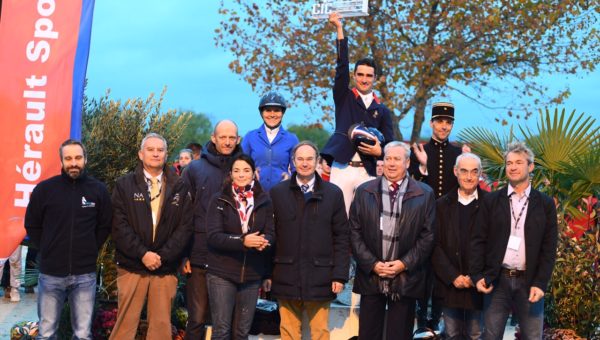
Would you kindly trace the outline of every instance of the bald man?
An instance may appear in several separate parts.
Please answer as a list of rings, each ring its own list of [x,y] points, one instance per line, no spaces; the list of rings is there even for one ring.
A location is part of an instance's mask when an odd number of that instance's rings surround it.
[[[231,161],[238,155],[242,153],[237,125],[232,120],[222,120],[216,124],[210,140],[205,146],[200,159],[192,161],[184,173],[183,178],[189,184],[194,200],[194,231],[188,257],[185,261],[183,271],[188,277],[186,290],[188,311],[189,314],[185,339],[204,339],[205,333],[205,322],[208,311],[208,297],[206,283],[207,256],[208,254],[206,232],[206,211],[211,196],[221,190],[221,185],[231,166]]]

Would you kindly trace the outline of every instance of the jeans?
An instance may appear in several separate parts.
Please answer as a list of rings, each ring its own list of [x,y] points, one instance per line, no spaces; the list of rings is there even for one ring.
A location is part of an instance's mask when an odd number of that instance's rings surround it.
[[[508,316],[511,310],[511,306],[514,306],[515,313],[519,320],[521,335],[521,339],[542,339],[543,321],[544,299],[532,304],[528,300],[530,288],[524,275],[516,277],[508,277],[505,273],[501,273],[492,292],[484,296],[484,331],[483,340],[502,340]]]
[[[451,340],[468,339],[476,340],[481,338],[482,332],[482,315],[481,311],[458,308],[447,308],[443,307],[443,314],[445,339]]]
[[[96,272],[87,274],[73,275],[62,277],[52,276],[44,274],[40,274],[39,278],[38,315],[40,320],[39,327],[39,335],[35,338],[39,340],[46,339],[56,339],[61,315],[65,300],[67,297],[70,308],[71,325],[73,332],[73,339],[92,339],[91,328],[94,307],[96,287]]]
[[[227,340],[231,339],[236,340],[248,339],[248,335],[250,330],[257,302],[260,280],[243,283],[235,283],[209,273],[206,275],[211,308],[212,324],[212,340],[216,340],[220,339]]]

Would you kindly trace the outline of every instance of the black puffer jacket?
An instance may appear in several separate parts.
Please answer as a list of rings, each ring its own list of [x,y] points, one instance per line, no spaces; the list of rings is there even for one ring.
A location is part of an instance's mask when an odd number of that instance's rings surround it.
[[[207,264],[208,249],[207,246],[206,222],[208,205],[212,196],[220,192],[223,185],[224,180],[228,175],[232,161],[236,156],[242,153],[242,148],[238,145],[230,155],[221,155],[216,149],[215,144],[209,141],[206,145],[200,159],[192,161],[186,168],[183,173],[182,177],[189,186],[194,200],[193,207],[193,233],[190,246],[186,251],[186,256],[188,256],[192,266],[203,266]]]
[[[324,181],[316,174],[312,197],[306,202],[297,181],[295,172],[291,179],[279,183],[271,189],[270,193],[273,204],[277,242],[275,249],[272,291],[274,297],[285,299],[300,299],[308,301],[322,301],[336,298],[331,289],[333,281],[345,283],[348,279],[350,253],[349,240],[349,232],[342,191],[335,185]]]
[[[399,258],[405,265],[407,269],[395,277],[392,286],[398,287],[400,295],[414,298],[425,298],[425,269],[424,265],[431,255],[434,243],[435,201],[433,191],[429,186],[409,178],[406,192],[403,197],[399,233]],[[353,289],[354,293],[369,295],[378,294],[378,284],[379,278],[372,270],[376,262],[382,261],[382,233],[380,229],[381,195],[381,177],[362,184],[357,188],[353,202],[350,209],[350,222],[352,249],[358,267]]]
[[[431,261],[436,275],[434,294],[442,299],[445,307],[453,308],[482,309],[482,295],[478,293],[474,287],[469,289],[459,289],[453,286],[453,281],[460,275],[468,275],[469,269],[469,247],[475,225],[480,203],[487,193],[478,188],[478,200],[472,203],[476,205],[469,217],[468,233],[463,235],[459,221],[459,206],[457,190],[452,190],[437,200],[435,246]],[[464,243],[466,248],[461,247]]]
[[[270,275],[271,261],[271,251],[275,241],[272,205],[267,193],[263,192],[257,181],[254,186],[254,207],[248,223],[249,233],[260,232],[269,240],[271,246],[261,251],[245,248],[243,244],[243,234],[240,220],[232,190],[231,185],[225,185],[222,192],[212,196],[207,212],[208,260],[208,272],[225,279],[239,283],[263,279]]]
[[[170,167],[164,167],[163,173],[165,182],[163,186],[164,194],[159,220],[156,230],[155,241],[152,240],[153,227],[152,214],[147,184],[144,177],[143,168],[140,162],[135,171],[118,179],[113,190],[113,216],[112,237],[116,247],[116,257],[118,265],[132,272],[157,275],[174,274],[180,264],[185,247],[189,242],[192,227],[191,198],[188,187]],[[156,252],[161,258],[162,266],[153,271],[148,270],[141,260],[147,251]]]

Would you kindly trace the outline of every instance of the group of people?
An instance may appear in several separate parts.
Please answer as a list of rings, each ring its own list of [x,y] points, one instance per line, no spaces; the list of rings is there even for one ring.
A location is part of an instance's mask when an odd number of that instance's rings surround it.
[[[32,193],[25,220],[26,231],[41,253],[39,291],[40,339],[55,338],[63,302],[69,299],[74,338],[90,339],[96,280],[96,255],[110,233],[115,244],[118,270],[118,316],[110,339],[134,339],[143,307],[147,305],[148,339],[171,338],[171,307],[177,288],[177,271],[186,275],[187,339],[203,339],[209,313],[213,339],[247,339],[260,289],[270,293],[279,305],[281,339],[301,339],[303,314],[307,314],[312,339],[329,339],[329,305],[347,283],[351,257],[358,265],[352,291],[360,295],[359,339],[412,339],[416,313],[419,323],[443,318],[448,339],[501,339],[509,312],[514,308],[524,338],[542,338],[543,296],[554,265],[557,235],[556,211],[553,200],[531,187],[529,178],[534,166],[533,152],[521,142],[510,144],[504,156],[508,187],[489,194],[478,187],[482,164],[478,156],[454,145],[447,140],[454,124],[454,107],[448,103],[434,103],[430,123],[434,135],[426,145],[412,145],[393,140],[391,113],[371,90],[378,73],[374,61],[368,58],[357,61],[352,74],[355,87],[351,87],[348,45],[339,16],[334,12],[329,19],[336,31],[337,63],[333,95],[335,106],[335,131],[321,152],[311,141],[301,141],[280,125],[288,105],[280,94],[271,91],[260,100],[259,111],[264,123],[241,140],[236,123],[228,119],[218,122],[199,159],[186,163],[189,151],[183,150],[179,169],[167,165],[167,140],[152,132],[141,141],[138,168],[117,180],[111,196],[104,185],[86,173],[87,154],[81,142],[67,139],[60,147],[62,174],[39,183]],[[316,172],[319,164],[331,173],[322,177]],[[433,309],[428,321],[428,295],[432,295]]]

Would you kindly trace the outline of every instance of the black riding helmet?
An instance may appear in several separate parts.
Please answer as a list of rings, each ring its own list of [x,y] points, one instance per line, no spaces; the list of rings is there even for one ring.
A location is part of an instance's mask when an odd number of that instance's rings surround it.
[[[264,95],[261,99],[259,103],[259,107],[258,108],[260,113],[262,114],[263,109],[268,106],[275,107],[281,107],[284,114],[287,108],[287,103],[282,95],[274,91],[270,91]]]

